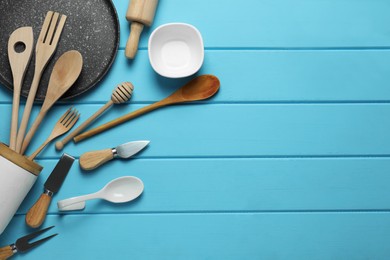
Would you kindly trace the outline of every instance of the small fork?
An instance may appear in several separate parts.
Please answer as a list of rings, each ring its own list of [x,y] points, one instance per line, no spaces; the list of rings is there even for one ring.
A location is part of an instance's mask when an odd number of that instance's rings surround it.
[[[38,39],[36,47],[35,68],[33,81],[30,89],[23,114],[22,120],[18,131],[16,147],[16,152],[20,153],[25,135],[31,112],[33,104],[42,74],[48,63],[50,59],[53,55],[56,49],[63,29],[66,21],[67,16],[61,15],[57,12],[49,11],[46,16]]]
[[[0,248],[0,259],[7,259],[15,254],[15,253],[20,252],[24,252],[32,248],[37,246],[59,234],[54,234],[40,240],[30,243],[29,241],[35,238],[44,232],[54,227],[55,226],[51,226],[51,227],[46,228],[36,232],[30,234],[20,238],[13,244]]]
[[[46,140],[32,155],[27,158],[33,161],[39,153],[43,150],[43,148],[53,140],[69,131],[76,123],[79,119],[80,115],[77,110],[72,108],[69,108],[57,122],[52,131],[50,135]]]

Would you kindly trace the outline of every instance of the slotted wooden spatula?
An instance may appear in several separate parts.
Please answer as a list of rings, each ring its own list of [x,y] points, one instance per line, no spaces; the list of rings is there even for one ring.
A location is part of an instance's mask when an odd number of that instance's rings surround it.
[[[8,42],[8,55],[13,77],[13,82],[14,86],[13,93],[12,116],[11,122],[10,141],[9,148],[15,151],[16,147],[16,142],[18,127],[19,104],[20,100],[20,94],[24,77],[31,59],[33,48],[33,44],[34,40],[32,27],[21,27],[14,31],[11,35]]]

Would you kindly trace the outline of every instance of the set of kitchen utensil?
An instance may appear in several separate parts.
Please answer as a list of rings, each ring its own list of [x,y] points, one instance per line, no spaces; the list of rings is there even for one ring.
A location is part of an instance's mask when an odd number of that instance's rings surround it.
[[[0,172],[0,191],[11,193],[11,201],[0,198],[0,234],[5,228],[43,168],[33,161],[45,147],[56,138],[70,131],[81,116],[73,106],[67,110],[56,123],[51,133],[44,143],[29,156],[23,156],[40,125],[51,108],[75,83],[82,72],[83,60],[81,53],[75,50],[66,51],[56,61],[51,74],[46,93],[40,112],[28,131],[27,130],[32,108],[42,76],[59,43],[61,35],[68,17],[56,12],[49,11],[46,16],[35,49],[35,62],[34,75],[24,110],[22,120],[18,128],[19,105],[22,86],[33,51],[33,27],[21,27],[12,33],[8,42],[8,55],[13,77],[14,92],[13,96],[11,129],[9,148],[0,142],[0,165],[5,172]],[[192,25],[181,23],[170,23],[158,27],[149,37],[149,59],[152,67],[161,76],[173,78],[187,77],[196,73],[202,65],[204,57],[203,41],[200,32]],[[114,89],[109,101],[62,140],[55,143],[56,150],[61,150],[72,140],[77,143],[151,111],[170,105],[202,100],[210,98],[218,92],[220,85],[219,79],[212,75],[202,75],[194,78],[166,98],[120,117],[90,130],[83,132],[105,112],[115,104],[122,104],[128,102],[132,96],[135,87],[129,82],[123,82]],[[84,210],[87,200],[96,199],[103,199],[113,203],[122,203],[132,201],[141,195],[144,189],[144,184],[140,179],[132,176],[124,176],[111,181],[99,192],[57,201],[59,211]],[[33,228],[38,228],[43,224],[52,198],[60,189],[75,160],[72,156],[64,153],[46,181],[41,195],[26,214],[26,224]],[[139,39],[144,26],[151,26],[159,0],[130,0],[126,18],[131,24],[131,32],[125,51],[126,57],[133,59],[137,53]],[[91,171],[116,158],[129,158],[147,147],[150,141],[133,141],[112,148],[87,152],[80,156],[79,163],[82,170]],[[0,259],[6,259],[18,251],[22,252],[40,244],[56,235],[52,235],[33,243],[29,241],[52,227],[50,227],[18,239],[15,243],[0,249]],[[25,183],[18,191],[10,188],[15,181]],[[12,172],[14,180],[9,177]]]
[[[45,99],[38,116],[27,134],[25,136],[36,94],[43,73],[47,65],[57,48],[67,17],[57,12],[49,11],[46,16],[35,49],[35,63],[34,76],[24,110],[22,120],[18,129],[18,122],[20,95],[21,88],[32,54],[34,41],[32,27],[23,27],[16,30],[11,34],[8,43],[8,55],[13,77],[14,87],[14,93],[12,109],[10,140],[9,148],[23,155],[30,142],[47,113],[54,104],[73,84],[81,73],[83,61],[80,53],[76,51],[70,51],[63,54],[57,61],[52,72]],[[69,117],[69,122],[66,129],[70,129],[78,119],[78,116]],[[35,156],[40,152],[38,151],[33,154]]]

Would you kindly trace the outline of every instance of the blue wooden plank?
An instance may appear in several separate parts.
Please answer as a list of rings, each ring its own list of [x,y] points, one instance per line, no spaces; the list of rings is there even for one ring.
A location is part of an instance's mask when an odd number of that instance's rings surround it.
[[[101,213],[120,214],[124,213],[177,212],[229,212],[286,211],[384,210],[388,210],[390,203],[390,158],[359,158],[334,159],[135,159],[128,161],[115,160],[91,172],[82,171],[76,161],[60,191],[54,198],[49,211],[52,215],[58,212],[56,201],[97,191],[113,179],[124,176],[137,176],[144,181],[145,191],[142,197],[131,203],[117,205],[96,200],[88,202],[86,209],[75,213],[97,214]],[[43,185],[58,160],[39,160],[44,167],[44,171],[20,208],[19,214],[26,213],[43,191]]]
[[[193,104],[167,107],[123,124],[106,132],[77,144],[70,143],[66,148],[66,152],[78,156],[87,151],[110,147],[132,140],[152,140],[151,147],[139,156],[144,157],[243,157],[336,156],[388,156],[390,152],[390,140],[388,136],[390,126],[388,118],[390,111],[390,104],[321,104],[315,105],[303,104],[299,105],[293,104],[288,105],[268,104],[261,105],[249,104],[226,105],[222,104]],[[30,153],[41,144],[51,131],[56,119],[60,117],[69,106],[57,106],[48,117],[52,119],[42,125],[38,134],[31,143]],[[131,105],[120,107],[109,112],[99,120],[99,124],[139,108],[144,105]],[[84,119],[98,109],[99,105],[79,105],[75,107],[80,111]],[[42,152],[42,158],[52,157],[61,155],[52,145]],[[0,129],[0,140],[8,140],[9,125]],[[0,105],[0,110],[6,113],[4,120],[8,123],[10,112],[10,105]]]
[[[248,214],[175,214],[135,215],[131,214],[115,215],[50,216],[46,225],[57,225],[51,232],[59,232],[58,236],[37,248],[23,255],[16,256],[15,259],[81,259],[237,259],[389,259],[390,249],[385,242],[390,239],[390,222],[389,213],[302,213]],[[1,244],[12,243],[18,237],[31,231],[24,226],[24,220],[21,215],[15,219],[2,237]]]
[[[208,102],[341,102],[354,102],[358,101],[381,102],[390,100],[390,92],[388,75],[390,75],[390,51],[381,50],[375,51],[237,51],[214,51],[206,51],[206,58],[204,66],[198,74],[216,74],[220,79],[222,84],[220,93]],[[132,63],[128,62],[124,56],[123,51],[120,51],[113,68],[105,79],[97,87],[78,98],[71,100],[72,103],[102,103],[108,101],[115,86],[121,82],[128,81],[133,82],[135,89],[131,103],[154,102],[164,98],[190,79],[171,80],[158,76],[151,68],[146,51],[140,51],[139,58]],[[0,93],[0,102],[11,103],[11,93],[1,88]]]
[[[139,47],[146,48],[148,37],[154,28],[162,24],[170,22],[185,22],[195,25],[202,33],[206,47],[274,47],[280,48],[303,47],[390,47],[390,38],[387,27],[390,22],[389,12],[390,4],[388,0],[364,0],[360,1],[350,0],[341,1],[337,0],[314,1],[302,0],[293,1],[275,0],[248,0],[241,4],[228,2],[200,0],[196,1],[175,1],[160,1],[154,23],[150,29],[145,29]],[[115,0],[121,24],[121,48],[125,46],[129,30],[129,25],[125,18],[128,2],[121,0]]]
[[[221,78],[222,90],[209,104],[173,107],[158,111],[76,146],[72,144],[64,151],[77,156],[88,150],[109,147],[129,140],[152,139],[151,146],[131,162],[115,161],[93,173],[82,172],[75,166],[55,200],[96,190],[112,179],[126,174],[141,177],[146,185],[145,193],[136,203],[115,206],[99,202],[89,204],[84,214],[58,215],[53,202],[46,225],[55,224],[61,235],[28,255],[32,259],[111,259],[167,259],[389,259],[390,253],[386,243],[389,239],[388,195],[389,145],[389,114],[388,61],[389,38],[388,30],[390,3],[385,0],[361,0],[289,1],[248,0],[244,9],[219,1],[161,1],[153,27],[146,30],[141,41],[141,50],[135,61],[127,62],[123,57],[123,49],[128,33],[128,25],[124,18],[128,2],[115,0],[121,19],[121,50],[112,71],[97,89],[75,101],[85,118],[107,100],[114,85],[125,80],[133,81],[137,88],[132,104],[116,108],[102,118],[102,122],[164,97],[187,80],[169,80],[156,76],[148,64],[146,46],[151,31],[162,23],[176,21],[188,22],[197,26],[203,34],[207,51],[205,65],[200,73],[215,73]],[[42,154],[40,161],[47,168],[19,211],[23,214],[36,199],[47,176],[60,155],[52,146]],[[18,215],[0,239],[4,245],[31,231],[25,227],[23,215]],[[10,105],[10,94],[0,89],[0,111],[4,115],[0,131],[0,141],[8,140]],[[31,147],[37,147],[49,133],[56,120],[68,106],[68,102],[55,107]]]

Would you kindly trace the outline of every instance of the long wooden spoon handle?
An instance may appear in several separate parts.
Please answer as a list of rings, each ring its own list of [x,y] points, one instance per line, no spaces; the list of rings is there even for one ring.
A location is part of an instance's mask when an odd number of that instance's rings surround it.
[[[52,198],[51,196],[45,193],[43,193],[38,200],[32,207],[28,212],[26,216],[26,222],[30,227],[35,228],[40,227],[44,220],[45,220],[48,208],[51,202]]]
[[[47,112],[47,110],[42,108],[36,119],[31,127],[24,140],[23,143],[22,147],[20,151],[21,154],[24,154],[32,138],[36,132],[41,123]]]
[[[137,117],[154,110],[161,107],[165,106],[170,104],[164,100],[163,100],[142,108],[133,112],[127,114],[111,121],[93,129],[88,131],[73,138],[73,139],[76,143],[105,131],[125,122]]]
[[[108,102],[90,117],[71,133],[62,140],[57,142],[56,143],[55,145],[57,150],[62,150],[65,145],[77,135],[82,132],[82,131],[94,121],[102,114],[111,107],[114,103],[111,99],[109,102]]]
[[[24,139],[24,138],[31,113],[32,108],[35,97],[41,77],[42,73],[42,70],[40,71],[36,68],[33,81],[31,86],[24,110],[22,119],[19,130],[18,131],[16,147],[15,151],[19,153],[20,153]]]
[[[4,260],[9,258],[10,257],[14,255],[13,251],[11,246],[6,246],[1,248],[0,249],[0,259]]]

